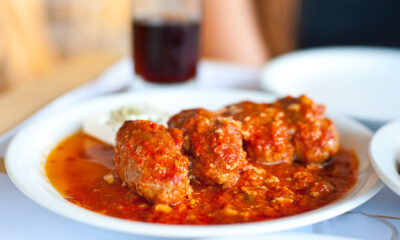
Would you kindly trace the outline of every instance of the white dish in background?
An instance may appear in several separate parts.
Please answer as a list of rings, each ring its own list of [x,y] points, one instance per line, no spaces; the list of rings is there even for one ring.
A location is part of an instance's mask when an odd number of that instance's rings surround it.
[[[261,83],[263,88],[279,95],[297,95],[305,93],[317,101],[324,103],[331,109],[359,119],[375,128],[390,120],[400,117],[400,105],[395,103],[400,103],[400,50],[374,47],[326,47],[307,50],[302,50],[287,54],[272,60],[263,69],[261,75]]]
[[[12,182],[29,198],[48,209],[66,217],[85,223],[112,230],[144,235],[168,237],[205,237],[263,233],[279,231],[308,225],[334,217],[346,212],[362,204],[376,194],[380,189],[382,185],[369,163],[368,154],[368,144],[372,135],[371,131],[359,123],[348,118],[333,114],[327,114],[335,122],[341,137],[341,145],[354,151],[360,160],[358,180],[351,190],[342,198],[321,208],[301,214],[273,220],[250,223],[203,226],[186,226],[157,224],[131,221],[98,214],[75,205],[64,199],[49,182],[44,171],[44,164],[49,151],[62,140],[81,128],[83,119],[91,115],[120,108],[122,106],[137,102],[146,102],[172,112],[178,111],[185,108],[202,107],[213,109],[217,109],[225,105],[244,100],[250,100],[260,102],[269,102],[274,101],[275,97],[261,92],[222,90],[203,90],[183,89],[177,90],[169,89],[167,90],[150,90],[104,97],[76,105],[50,117],[43,118],[30,125],[18,134],[12,141],[6,153],[6,168]]]
[[[370,143],[370,157],[372,161],[372,164],[376,172],[383,182],[397,194],[400,195],[400,175],[398,171],[400,164],[400,118],[387,124],[380,128],[373,137]]]

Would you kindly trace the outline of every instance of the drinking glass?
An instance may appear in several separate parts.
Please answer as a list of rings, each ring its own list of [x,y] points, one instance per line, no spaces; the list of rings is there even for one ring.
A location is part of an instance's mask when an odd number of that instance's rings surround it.
[[[134,61],[135,77],[135,81],[142,81],[159,84],[166,84],[187,82],[192,80],[196,77],[197,66],[199,58],[199,40],[201,16],[201,0],[133,0],[132,11],[133,18],[132,25],[132,54]]]

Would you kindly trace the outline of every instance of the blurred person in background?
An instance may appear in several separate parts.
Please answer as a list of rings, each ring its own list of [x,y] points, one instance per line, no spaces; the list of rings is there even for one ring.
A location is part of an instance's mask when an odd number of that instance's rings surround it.
[[[220,0],[216,1],[206,0],[204,15],[204,41],[203,52],[205,56],[220,59],[229,59],[236,62],[245,64],[262,65],[270,58],[293,50],[314,47],[342,45],[357,45],[395,47],[400,47],[400,1],[394,0],[377,1],[373,0],[248,0],[233,1],[227,0]]]
[[[202,40],[202,58],[213,59],[260,67],[271,58],[287,52],[310,47],[338,45],[366,45],[396,47],[400,47],[400,1],[395,0],[376,1],[372,0],[221,0],[204,0],[203,5]],[[0,6],[0,88],[6,79],[10,84],[15,84],[32,81],[54,68],[55,65],[88,54],[111,54],[120,56],[129,55],[129,42],[131,18],[129,11],[130,0],[109,1],[105,0],[90,0],[83,2],[79,0],[2,0]]]

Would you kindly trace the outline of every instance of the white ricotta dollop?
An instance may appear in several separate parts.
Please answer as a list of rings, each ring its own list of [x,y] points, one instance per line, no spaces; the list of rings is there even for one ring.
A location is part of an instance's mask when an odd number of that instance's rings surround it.
[[[111,145],[115,146],[115,140],[116,134],[119,129],[125,121],[130,120],[148,120],[156,123],[161,124],[166,126],[168,120],[172,114],[172,113],[162,109],[160,109],[147,103],[138,103],[122,107],[114,111],[108,112],[103,113],[86,118],[83,122],[83,132],[93,137]]]

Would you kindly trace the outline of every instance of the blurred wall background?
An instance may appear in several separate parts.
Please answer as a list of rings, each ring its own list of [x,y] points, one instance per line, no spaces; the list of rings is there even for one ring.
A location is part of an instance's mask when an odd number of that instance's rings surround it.
[[[0,5],[0,89],[7,84],[13,86],[34,81],[53,69],[56,65],[77,57],[84,55],[112,54],[121,56],[129,54],[130,32],[130,0],[27,0],[1,0]],[[202,57],[259,67],[270,57],[277,55],[295,48],[292,39],[292,29],[298,0],[216,0],[203,0],[202,42]],[[267,49],[266,41],[270,43]]]
[[[202,43],[202,58],[233,62],[259,68],[272,57],[301,48],[336,45],[367,45],[393,47],[400,47],[400,0],[376,1],[372,0],[248,0],[203,0]],[[84,56],[100,57],[109,55],[116,56],[128,55],[130,46],[131,5],[129,0],[0,0],[0,91],[7,84],[12,86],[34,81],[64,62]]]

